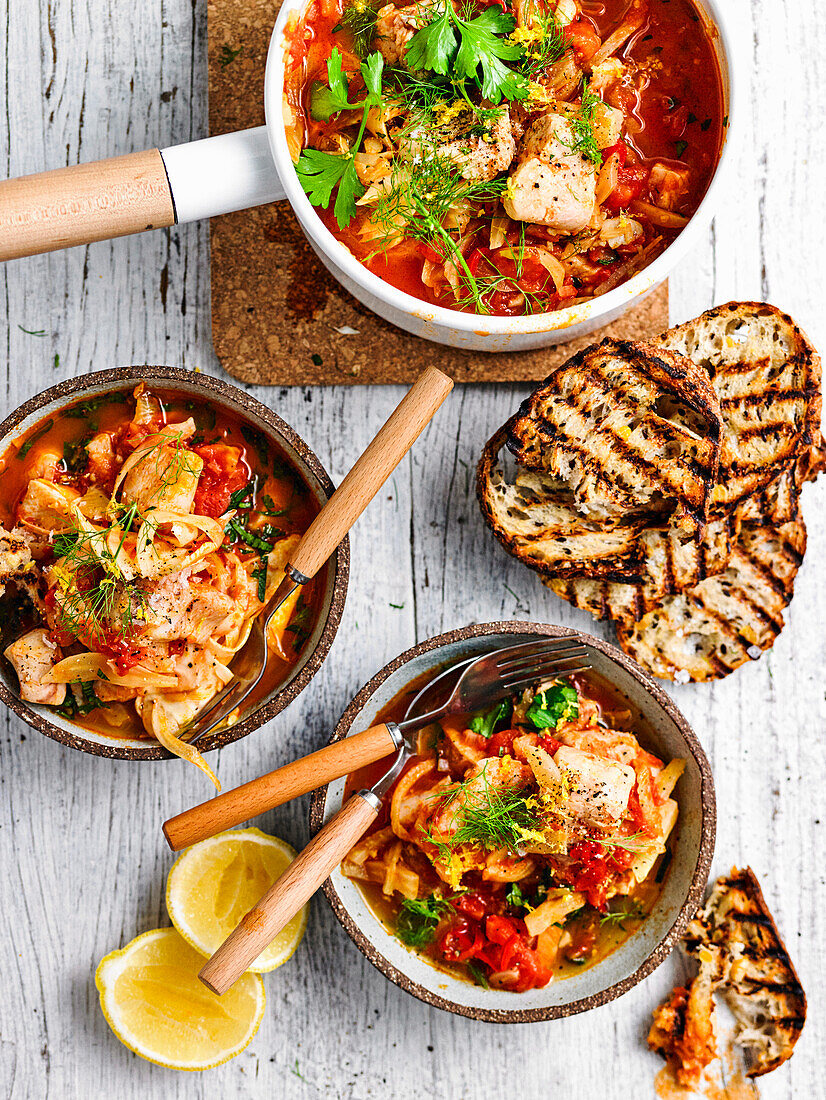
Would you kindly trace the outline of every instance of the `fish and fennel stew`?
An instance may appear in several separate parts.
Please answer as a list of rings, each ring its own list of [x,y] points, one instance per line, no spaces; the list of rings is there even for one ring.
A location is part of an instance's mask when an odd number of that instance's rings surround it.
[[[650,264],[682,230],[702,200],[717,164],[725,125],[721,77],[713,43],[714,30],[689,0],[427,0],[405,5],[367,0],[312,0],[288,30],[284,106],[288,142],[301,184],[327,227],[371,273],[429,304],[480,314],[521,315],[554,311],[607,293]]]
[[[246,640],[253,620],[280,581],[287,561],[318,509],[310,490],[261,432],[220,407],[173,392],[152,392],[142,383],[135,389],[112,392],[65,407],[10,444],[0,460],[0,608],[3,652],[18,676],[21,698],[55,708],[67,720],[112,736],[152,738],[213,776],[198,750],[184,741],[186,726],[231,678],[231,660]],[[283,605],[269,626],[273,656],[261,687],[264,695],[281,681],[298,658],[317,613],[317,587],[311,582]]]
[[[342,873],[358,882],[372,908],[391,932],[440,968],[486,987],[522,993],[575,973],[605,957],[638,928],[657,900],[670,857],[666,845],[678,817],[678,804],[670,795],[684,768],[684,760],[663,761],[639,745],[632,716],[597,679],[577,676],[546,682],[478,714],[447,717],[419,733],[418,752],[397,781],[374,828],[353,847],[342,864]],[[401,718],[411,693],[392,702],[382,719]],[[353,790],[363,785],[364,774],[348,781]]]

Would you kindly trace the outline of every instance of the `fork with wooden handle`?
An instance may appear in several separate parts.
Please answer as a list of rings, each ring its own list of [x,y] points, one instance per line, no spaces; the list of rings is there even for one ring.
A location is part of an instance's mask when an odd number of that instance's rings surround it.
[[[449,713],[471,713],[489,707],[510,693],[542,677],[571,674],[585,669],[587,651],[575,634],[556,638],[547,638],[500,649],[465,663],[460,677],[443,705],[399,722],[380,723],[342,741],[334,742],[311,754],[214,797],[164,822],[163,831],[172,850],[177,851],[250,819],[406,747],[412,752],[417,731]]]
[[[184,731],[183,736],[191,745],[202,739],[220,724],[248,698],[264,674],[268,657],[267,626],[276,611],[296,590],[314,577],[322,567],[447,398],[453,387],[452,379],[431,366],[423,372],[359,458],[303,535],[284,571],[284,575],[275,591],[254,621],[246,641],[232,661],[233,678]]]
[[[220,996],[229,989],[253,961],[318,889],[379,814],[383,800],[415,750],[406,736],[388,770],[370,790],[360,790],[338,811],[261,899],[246,915],[204,966],[199,975],[202,982]],[[551,675],[566,675],[588,669],[587,650],[576,637],[570,636],[509,647],[481,657],[466,667],[446,704],[402,724],[409,727],[416,723],[418,728],[454,707],[458,710],[482,685],[493,702]],[[408,715],[415,712],[415,699],[408,710]],[[427,686],[417,699],[429,692]]]

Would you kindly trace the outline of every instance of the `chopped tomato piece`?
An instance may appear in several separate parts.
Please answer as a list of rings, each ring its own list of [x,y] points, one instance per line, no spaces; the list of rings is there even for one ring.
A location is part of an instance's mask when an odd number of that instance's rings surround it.
[[[625,142],[621,140],[620,141],[602,151],[603,161],[607,160],[610,156],[616,154],[618,158],[620,167],[624,167],[627,161],[629,149]]]
[[[552,757],[561,746],[561,742],[549,735],[541,733],[539,733],[538,736],[540,746]]]
[[[525,732],[515,729],[506,729],[496,733],[488,740],[488,752],[490,756],[497,756],[504,753],[511,753],[515,739]]]
[[[588,61],[597,51],[601,44],[601,39],[594,26],[588,19],[579,13],[569,25],[564,28],[564,38],[570,45],[579,61]]]
[[[462,896],[457,900],[456,905],[457,910],[462,913],[477,920],[482,920],[485,916],[487,912],[486,900],[476,893],[469,893]]]
[[[640,196],[648,181],[649,168],[643,164],[627,165],[618,169],[618,180],[617,185],[605,201],[605,205],[613,214],[624,208]]]
[[[194,513],[216,518],[228,510],[231,495],[246,484],[249,479],[249,472],[242,462],[239,448],[221,443],[194,448],[195,452],[203,459],[204,465],[194,497]]]

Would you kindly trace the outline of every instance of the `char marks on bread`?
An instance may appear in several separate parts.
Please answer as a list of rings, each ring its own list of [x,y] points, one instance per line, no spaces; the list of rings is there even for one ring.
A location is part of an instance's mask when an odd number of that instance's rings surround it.
[[[821,433],[821,360],[803,332],[790,317],[769,304],[745,302],[720,306],[643,344],[607,340],[582,351],[553,372],[486,445],[477,471],[477,491],[484,517],[499,541],[560,597],[600,619],[615,621],[621,646],[658,676],[683,682],[719,678],[770,648],[780,630],[807,541],[799,503],[802,487],[826,469],[826,450]],[[505,446],[520,465],[514,477],[507,478],[501,456]]]
[[[713,1038],[714,993],[720,991],[738,1023],[733,1041],[744,1050],[747,1076],[754,1078],[777,1069],[791,1057],[806,1020],[806,996],[752,868],[732,869],[731,875],[715,881],[705,903],[689,925],[682,943],[685,952],[698,963],[698,973],[688,988],[678,987],[656,1011],[648,1039],[649,1045],[671,1064],[681,1085],[695,1085],[703,1069],[717,1055]]]

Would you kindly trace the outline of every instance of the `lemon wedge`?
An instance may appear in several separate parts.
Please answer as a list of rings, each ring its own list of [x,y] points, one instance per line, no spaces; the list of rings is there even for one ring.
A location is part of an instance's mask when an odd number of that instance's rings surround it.
[[[120,1041],[140,1057],[165,1067],[179,1070],[200,1071],[223,1064],[244,1050],[257,1032],[265,1009],[265,993],[262,978],[246,972],[222,998],[210,992],[197,978],[204,958],[184,941],[173,927],[149,931],[102,958],[94,977],[106,1021]]]
[[[204,955],[212,955],[244,916],[286,869],[297,854],[288,843],[253,828],[227,831],[194,845],[183,853],[173,865],[167,881],[166,902],[168,913],[175,927],[188,944]],[[268,972],[280,966],[292,956],[304,936],[307,920],[306,905],[288,923],[279,935],[258,957],[249,969],[257,973]]]

